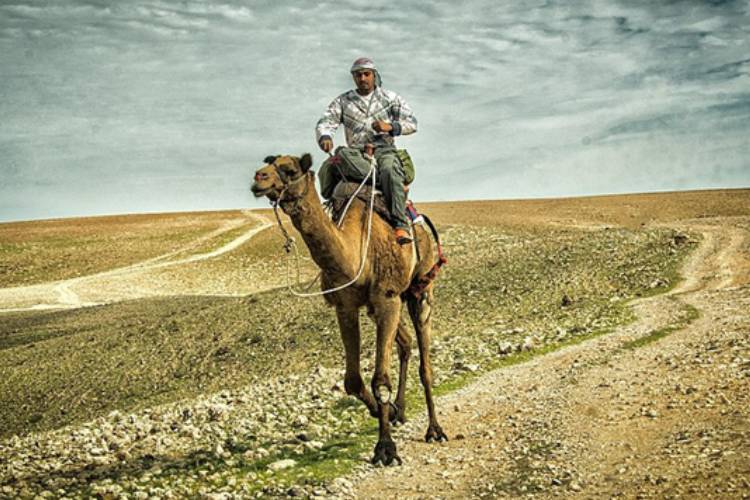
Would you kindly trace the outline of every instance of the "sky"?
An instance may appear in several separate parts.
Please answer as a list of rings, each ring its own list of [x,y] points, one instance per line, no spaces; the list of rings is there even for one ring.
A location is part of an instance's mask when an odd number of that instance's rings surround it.
[[[386,88],[397,92],[411,105],[419,122],[418,133],[397,139],[415,161],[418,175],[410,193],[414,201],[529,198],[750,186],[750,1],[580,0],[501,2],[494,0],[419,2],[340,0],[335,2],[251,0],[114,2],[107,0],[31,1],[0,0],[0,221],[127,213],[267,207],[267,199],[255,200],[249,191],[252,175],[267,155],[313,153],[315,169],[325,157],[315,144],[314,125],[332,98],[353,87],[348,67],[360,55],[374,58]],[[344,143],[341,130],[335,144]]]

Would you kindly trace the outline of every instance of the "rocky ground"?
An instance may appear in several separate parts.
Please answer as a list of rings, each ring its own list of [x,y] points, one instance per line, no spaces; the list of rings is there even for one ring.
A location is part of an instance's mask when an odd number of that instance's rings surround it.
[[[545,208],[508,210],[498,225],[491,208],[452,212],[443,228],[452,259],[441,284],[433,354],[438,374],[440,420],[452,441],[440,445],[423,443],[424,423],[418,379],[410,380],[408,423],[394,434],[404,466],[376,469],[368,464],[376,429],[359,404],[343,394],[338,341],[329,310],[273,292],[236,299],[193,299],[135,302],[41,316],[30,313],[9,316],[0,331],[2,367],[0,394],[5,402],[29,405],[22,413],[2,410],[0,418],[22,419],[52,396],[27,388],[32,399],[13,396],[28,378],[61,365],[78,367],[79,377],[97,382],[90,387],[73,379],[40,378],[35,382],[54,391],[54,403],[79,416],[60,428],[67,418],[48,407],[40,421],[27,421],[24,430],[0,439],[0,497],[233,498],[278,496],[447,498],[535,496],[628,497],[706,496],[742,498],[748,490],[750,433],[747,396],[750,379],[750,238],[750,219],[733,205],[724,216],[682,220],[689,209],[648,223],[637,209],[629,213],[610,200],[590,203],[589,216],[567,221],[570,204],[562,204],[544,221]],[[140,383],[151,394],[186,380],[204,388],[167,396],[168,404],[132,404]],[[667,294],[632,300],[633,296],[654,294],[674,284],[673,265],[696,246],[682,272],[684,280]],[[211,264],[209,276],[238,263],[232,251]],[[279,281],[280,259],[257,274]],[[184,358],[187,365],[161,371],[158,360],[171,363]],[[260,323],[242,310],[261,311],[273,320]],[[258,249],[241,253],[241,262],[257,260]],[[527,220],[538,229],[508,229]],[[636,230],[617,229],[624,217]],[[461,217],[472,219],[477,225],[463,225]],[[309,341],[314,331],[323,343]],[[54,355],[57,363],[38,361]],[[115,379],[127,373],[127,384]],[[272,242],[262,239],[262,252]]]
[[[746,275],[748,233],[743,219],[686,224],[705,233],[704,243],[684,269],[684,283],[670,293],[634,302],[638,320],[608,335],[537,358],[530,362],[484,375],[474,383],[440,400],[442,423],[452,440],[442,446],[420,442],[425,425],[422,419],[408,424],[403,431],[401,455],[408,458],[403,467],[375,470],[364,468],[349,480],[358,487],[346,493],[358,498],[489,498],[522,496],[539,497],[576,496],[591,498],[615,497],[664,498],[691,497],[750,498],[750,288]]]

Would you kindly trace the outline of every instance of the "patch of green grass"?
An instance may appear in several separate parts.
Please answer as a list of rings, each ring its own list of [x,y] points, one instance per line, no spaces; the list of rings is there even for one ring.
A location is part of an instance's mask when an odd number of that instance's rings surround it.
[[[652,330],[649,334],[627,343],[622,346],[622,350],[634,350],[650,344],[659,340],[677,331],[684,329],[692,322],[700,317],[700,311],[691,305],[683,303],[681,306],[681,315],[675,322],[659,329]],[[673,298],[671,300],[677,300]]]
[[[366,429],[347,439],[339,439],[326,443],[320,451],[309,451],[301,455],[291,456],[297,463],[294,467],[274,474],[278,486],[276,490],[282,490],[286,487],[297,484],[321,485],[335,478],[345,474],[358,464],[362,463],[361,455],[372,451],[373,444],[377,439],[377,426],[370,424]],[[267,477],[273,473],[266,472]]]
[[[95,469],[88,473],[89,484],[80,483],[68,489],[70,493],[87,497],[102,496],[97,485],[107,481],[116,484],[138,485],[150,488],[161,488],[181,496],[201,496],[201,490],[207,486],[212,489],[231,488],[246,495],[284,496],[290,487],[296,485],[311,487],[321,486],[335,478],[345,474],[362,461],[361,455],[372,450],[373,443],[377,440],[377,425],[369,418],[363,417],[356,420],[357,431],[329,440],[319,449],[306,449],[301,453],[289,451],[303,442],[297,440],[289,444],[289,448],[256,460],[248,460],[243,454],[248,450],[260,447],[268,449],[274,443],[256,443],[252,437],[245,441],[225,443],[224,449],[228,455],[219,457],[211,450],[200,450],[183,457],[147,456],[128,464]],[[296,462],[293,466],[277,471],[270,470],[269,465],[284,459],[291,459]],[[145,472],[150,475],[146,481],[138,480]],[[136,490],[126,486],[124,491],[132,493]]]
[[[480,371],[474,372],[462,372],[441,383],[441,384],[433,388],[433,393],[435,397],[451,393],[466,386],[487,372],[509,367],[527,362],[537,357],[545,355],[572,345],[576,345],[597,337],[610,333],[614,330],[614,327],[592,332],[574,337],[567,340],[545,345],[531,350],[514,353],[488,363]]]

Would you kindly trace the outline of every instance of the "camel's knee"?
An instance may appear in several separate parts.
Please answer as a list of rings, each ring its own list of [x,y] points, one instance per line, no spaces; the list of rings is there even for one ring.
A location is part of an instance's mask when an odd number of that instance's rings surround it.
[[[390,387],[385,385],[379,385],[374,391],[376,398],[379,403],[386,404],[392,402],[392,392]]]
[[[418,299],[412,298],[408,303],[409,312],[413,323],[418,329],[423,329],[429,324],[431,317],[431,300],[428,295],[424,295]]]
[[[398,346],[399,352],[399,356],[401,361],[408,361],[411,356],[411,342],[405,343],[398,342]]]
[[[362,393],[364,388],[364,384],[362,379],[359,374],[347,374],[345,377],[344,384],[345,390],[348,395],[357,395]]]
[[[429,322],[431,318],[431,306],[428,301],[424,301],[420,306],[418,316],[419,323],[423,325]]]
[[[378,402],[383,403],[389,403],[392,399],[392,388],[391,383],[387,375],[383,375],[377,376],[377,375],[373,377],[372,384],[372,390],[375,397]]]

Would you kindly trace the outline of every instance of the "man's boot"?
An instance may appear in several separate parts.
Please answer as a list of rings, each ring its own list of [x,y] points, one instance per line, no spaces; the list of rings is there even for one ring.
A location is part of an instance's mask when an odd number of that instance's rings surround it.
[[[406,229],[401,227],[394,228],[394,233],[396,240],[399,245],[404,245],[412,242],[412,239],[409,233]]]

